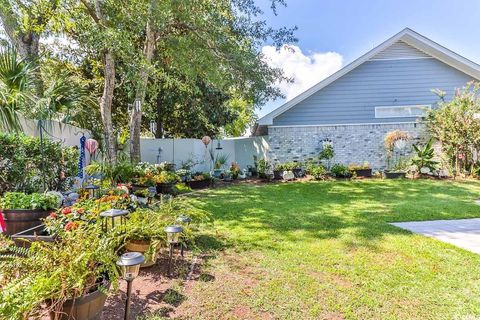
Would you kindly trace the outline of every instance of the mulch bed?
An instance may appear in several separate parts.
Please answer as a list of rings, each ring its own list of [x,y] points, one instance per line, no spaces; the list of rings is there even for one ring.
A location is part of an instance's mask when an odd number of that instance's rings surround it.
[[[152,314],[167,317],[175,317],[180,316],[174,312],[186,299],[185,292],[200,276],[201,258],[193,257],[186,252],[185,257],[182,259],[179,255],[174,258],[172,273],[172,277],[168,277],[168,257],[164,254],[158,259],[156,264],[150,267],[141,269],[140,274],[133,282],[131,301],[130,319],[136,319],[140,316],[145,316]],[[119,290],[117,294],[109,296],[103,311],[102,317],[104,320],[117,319],[123,319],[124,315],[126,295],[126,282],[121,279]]]

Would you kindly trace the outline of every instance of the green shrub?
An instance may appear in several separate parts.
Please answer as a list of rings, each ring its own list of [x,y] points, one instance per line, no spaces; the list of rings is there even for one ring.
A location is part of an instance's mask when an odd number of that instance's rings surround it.
[[[58,207],[58,199],[56,196],[48,194],[40,194],[36,193],[32,194],[26,194],[18,192],[6,192],[0,200],[0,209],[14,209],[37,210],[41,210],[54,209]]]
[[[68,187],[68,180],[63,177],[73,177],[77,175],[78,171],[77,167],[79,155],[78,150],[74,148],[62,148],[61,144],[45,139],[43,145],[43,156],[40,138],[26,136],[22,134],[14,134],[0,133],[0,194],[9,191],[21,191],[29,193],[38,191],[42,189],[43,179],[43,174],[45,175],[46,185],[50,190],[62,190]]]
[[[347,166],[340,164],[334,164],[331,169],[331,174],[335,177],[339,178],[343,178],[350,177],[351,175],[350,171],[349,171]]]
[[[323,180],[327,178],[327,171],[325,167],[323,166],[318,166],[314,167],[311,167],[309,170],[311,175],[317,180]]]

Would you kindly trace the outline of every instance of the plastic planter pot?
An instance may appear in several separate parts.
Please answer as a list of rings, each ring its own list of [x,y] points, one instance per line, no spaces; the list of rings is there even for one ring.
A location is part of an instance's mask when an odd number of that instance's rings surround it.
[[[356,174],[357,177],[363,177],[368,178],[372,177],[372,169],[354,169],[356,170],[351,171]]]
[[[385,178],[390,179],[401,179],[406,177],[406,172],[400,172],[402,171],[397,172],[385,170],[384,172]]]
[[[192,180],[188,182],[188,186],[192,189],[196,190],[201,189],[207,188],[211,186],[213,180],[207,179],[203,180]]]
[[[77,298],[67,300],[62,304],[61,313],[56,314],[53,312],[50,313],[50,319],[53,320],[81,319],[84,320],[101,320],[102,311],[106,301],[107,297],[104,290],[97,290],[96,291],[89,293]],[[110,284],[106,285],[108,291]]]
[[[32,242],[41,241],[49,242],[53,242],[55,239],[53,236],[49,235],[47,231],[45,230],[45,226],[42,224],[15,234],[11,236],[11,237],[14,242],[16,246],[28,248]]]
[[[303,177],[303,169],[301,168],[295,168],[291,170],[293,173],[295,177],[295,178],[299,178]]]
[[[173,194],[173,189],[175,185],[175,183],[158,183],[156,186],[157,193],[164,194]]]
[[[274,170],[273,172],[274,176],[274,180],[282,180],[283,178],[283,170]]]
[[[15,210],[3,210],[2,215],[6,225],[6,230],[5,234],[10,236],[15,234],[42,224],[41,219],[48,217],[52,210],[23,210],[17,209]]]

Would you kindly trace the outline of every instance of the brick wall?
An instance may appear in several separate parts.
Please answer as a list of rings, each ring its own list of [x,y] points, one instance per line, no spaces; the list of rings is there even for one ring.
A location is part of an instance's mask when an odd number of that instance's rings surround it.
[[[376,170],[385,168],[386,164],[386,154],[383,143],[385,135],[389,132],[395,130],[400,130],[409,132],[413,138],[404,150],[411,150],[411,144],[419,141],[425,134],[424,126],[421,124],[405,123],[407,124],[379,124],[357,125],[319,126],[289,127],[269,127],[268,135],[270,148],[269,153],[270,160],[274,162],[303,161],[312,158],[317,158],[323,146],[323,141],[327,139],[331,141],[334,149],[335,156],[331,163],[341,163],[345,164],[354,163],[360,164],[367,162]]]

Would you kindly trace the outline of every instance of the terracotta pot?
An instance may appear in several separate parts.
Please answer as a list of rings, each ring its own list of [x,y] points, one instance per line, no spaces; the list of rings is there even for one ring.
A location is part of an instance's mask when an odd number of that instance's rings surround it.
[[[130,252],[139,252],[143,254],[149,249],[151,241],[139,240],[130,240],[126,245],[126,250]],[[160,249],[160,245],[159,244],[155,251],[150,260],[146,260],[141,266],[141,268],[153,266],[156,263],[158,250]]]
[[[45,230],[45,226],[42,224],[15,234],[11,236],[11,237],[14,242],[16,246],[22,247],[29,248],[32,242],[41,241],[50,242],[54,242],[55,238],[49,235]]]
[[[9,235],[13,235],[15,234],[42,224],[41,219],[47,218],[53,210],[24,210],[17,209],[13,210],[3,210],[2,215],[6,225],[6,230],[5,234]]]
[[[69,299],[63,303],[62,308],[61,314],[50,313],[50,320],[65,320],[69,319],[84,320],[100,320],[101,318],[103,308],[107,299],[107,295],[99,290],[93,292],[82,296],[75,299]]]

